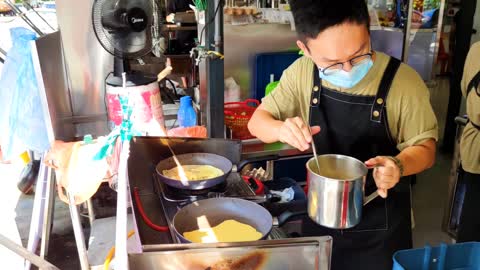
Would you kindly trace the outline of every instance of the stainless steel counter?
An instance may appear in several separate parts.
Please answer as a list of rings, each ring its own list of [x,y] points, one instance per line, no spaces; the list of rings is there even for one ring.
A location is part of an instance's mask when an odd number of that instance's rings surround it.
[[[248,242],[205,244],[175,244],[151,247],[141,254],[129,254],[130,269],[142,269],[165,270],[171,269],[182,270],[231,269],[259,269],[263,270],[278,269],[292,270],[297,269],[319,269],[326,270],[330,269],[330,264],[332,240],[328,235],[321,237],[311,237],[291,239]]]

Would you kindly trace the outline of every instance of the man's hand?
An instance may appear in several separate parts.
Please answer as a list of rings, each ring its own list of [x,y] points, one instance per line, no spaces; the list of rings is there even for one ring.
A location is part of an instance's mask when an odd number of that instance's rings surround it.
[[[310,144],[312,141],[312,136],[320,132],[320,126],[311,126],[311,135],[309,128],[300,117],[295,117],[293,118],[289,118],[285,120],[278,130],[278,140],[284,143],[286,143],[300,150],[300,151],[304,151],[310,148]]]
[[[383,198],[387,198],[387,190],[392,188],[399,182],[401,174],[400,169],[393,160],[387,157],[382,156],[378,156],[365,162],[368,167],[376,167],[373,172],[373,177],[377,186],[379,195]]]
[[[174,13],[170,13],[168,16],[167,14],[166,21],[170,23],[174,23],[175,18],[175,14]]]

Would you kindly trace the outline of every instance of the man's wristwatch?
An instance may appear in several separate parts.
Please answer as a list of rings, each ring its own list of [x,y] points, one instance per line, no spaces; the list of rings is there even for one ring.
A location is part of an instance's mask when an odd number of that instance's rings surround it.
[[[388,158],[394,162],[399,169],[400,173],[400,177],[402,177],[404,172],[404,167],[401,161],[397,158],[393,156],[387,156],[387,158]]]

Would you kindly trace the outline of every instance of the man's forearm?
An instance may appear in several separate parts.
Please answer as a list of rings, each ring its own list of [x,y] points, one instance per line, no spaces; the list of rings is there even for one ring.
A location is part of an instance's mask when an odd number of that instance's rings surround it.
[[[403,150],[397,157],[402,163],[404,170],[403,175],[406,176],[416,174],[421,172],[433,166],[435,160],[436,146],[436,142],[432,139],[431,139],[419,145],[411,146]]]
[[[274,119],[270,113],[264,110],[263,111],[260,106],[255,112],[248,124],[248,128],[251,134],[255,136],[262,141],[266,143],[272,143],[278,141],[278,131],[281,126],[284,122]]]

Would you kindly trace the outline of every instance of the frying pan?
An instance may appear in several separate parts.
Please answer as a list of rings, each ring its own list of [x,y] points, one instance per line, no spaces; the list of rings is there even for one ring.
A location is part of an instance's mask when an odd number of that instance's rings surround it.
[[[181,181],[167,177],[163,175],[163,170],[168,170],[178,166],[173,157],[168,158],[161,161],[157,164],[156,168],[160,181],[172,187],[180,189],[197,190],[209,188],[225,181],[232,169],[232,162],[228,159],[222,156],[210,153],[190,153],[186,154],[176,155],[180,165],[211,165],[223,171],[223,175],[208,179],[196,181],[188,181],[186,184]]]
[[[186,243],[191,242],[183,237],[183,233],[200,229],[198,220],[202,221],[206,220],[211,228],[227,220],[232,219],[242,223],[247,224],[253,227],[262,234],[261,239],[266,239],[272,228],[273,223],[273,219],[270,213],[263,207],[253,202],[236,198],[213,198],[196,201],[179,210],[174,217],[173,222],[174,229],[181,242]]]

